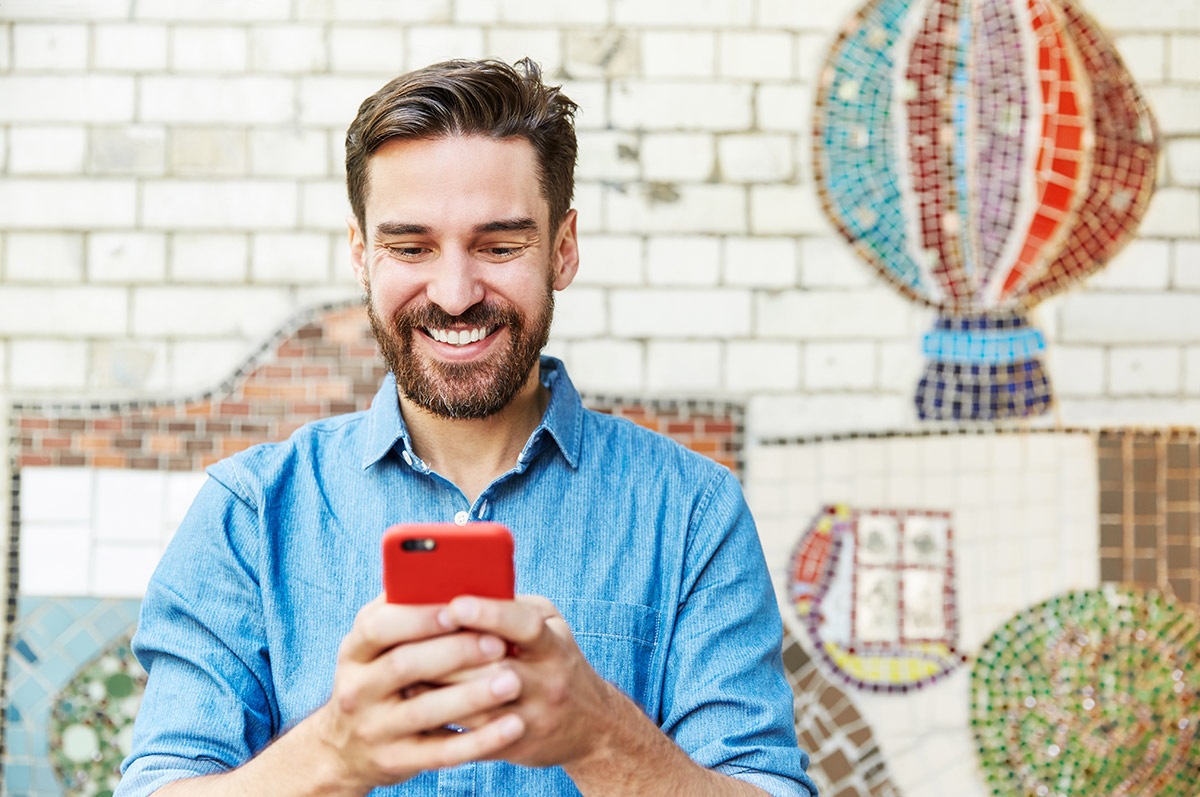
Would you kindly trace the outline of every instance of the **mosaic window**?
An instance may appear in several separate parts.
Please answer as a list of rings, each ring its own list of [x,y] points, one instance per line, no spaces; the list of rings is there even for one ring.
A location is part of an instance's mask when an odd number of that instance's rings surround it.
[[[1133,236],[1152,194],[1159,141],[1152,113],[1110,41],[1073,0],[870,0],[843,28],[821,74],[814,120],[815,172],[824,210],[857,253],[909,299],[936,307],[941,317],[924,342],[929,363],[918,387],[917,408],[921,419],[995,420],[1041,414],[1052,404],[1050,386],[1039,359],[1045,341],[1026,319],[1031,306],[1104,265]]]

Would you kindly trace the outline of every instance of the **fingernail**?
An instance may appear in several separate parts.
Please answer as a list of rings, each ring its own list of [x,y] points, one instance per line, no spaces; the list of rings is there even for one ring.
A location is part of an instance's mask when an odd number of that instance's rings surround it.
[[[519,681],[516,675],[510,670],[505,670],[493,678],[490,687],[493,694],[498,697],[508,697],[516,693],[519,686]]]
[[[475,599],[467,597],[456,599],[451,605],[454,613],[462,622],[474,622],[478,617],[480,609],[478,603]]]
[[[482,652],[489,657],[494,657],[498,656],[504,652],[505,646],[503,642],[497,638],[492,636],[482,636],[479,641],[479,645]]]
[[[519,736],[523,732],[524,726],[523,722],[518,716],[510,715],[500,721],[499,730],[502,736],[507,739],[513,739]]]
[[[448,609],[442,608],[444,609],[439,610],[436,616],[437,623],[442,627],[446,629],[453,629],[455,625]]]

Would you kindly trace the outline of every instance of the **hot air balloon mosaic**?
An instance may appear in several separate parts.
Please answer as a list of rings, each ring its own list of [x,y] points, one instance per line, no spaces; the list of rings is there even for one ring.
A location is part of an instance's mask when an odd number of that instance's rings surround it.
[[[1041,362],[1045,339],[1029,321],[1030,308],[1103,266],[1132,237],[1146,210],[1154,185],[1159,141],[1155,122],[1141,92],[1108,39],[1086,13],[1072,0],[870,0],[843,28],[821,73],[814,122],[815,175],[824,210],[855,251],[911,300],[937,308],[938,320],[923,341],[927,363],[916,390],[918,416],[934,420],[996,420],[1037,416],[1052,405],[1050,382]]]

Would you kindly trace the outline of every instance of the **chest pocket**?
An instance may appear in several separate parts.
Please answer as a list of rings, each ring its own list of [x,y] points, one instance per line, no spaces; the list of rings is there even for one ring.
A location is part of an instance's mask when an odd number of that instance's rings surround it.
[[[566,599],[552,599],[572,631],[577,644],[594,669],[604,678],[613,683],[643,707],[658,704],[648,694],[653,656],[658,640],[658,611],[650,607],[594,600]]]

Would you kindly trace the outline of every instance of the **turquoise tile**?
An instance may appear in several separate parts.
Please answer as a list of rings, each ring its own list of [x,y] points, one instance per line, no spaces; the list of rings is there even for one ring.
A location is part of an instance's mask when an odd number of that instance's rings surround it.
[[[27,677],[17,681],[10,682],[11,691],[9,692],[11,701],[27,717],[49,696],[47,691],[34,677]]]
[[[45,760],[49,754],[49,711],[40,714],[36,721],[29,724],[27,733],[31,756],[36,759]]]
[[[23,595],[18,597],[17,608],[17,617],[21,618],[28,616],[45,603],[47,598],[39,596],[25,596]]]
[[[23,727],[14,729],[13,725],[9,725],[5,737],[5,745],[6,755],[14,758],[18,758],[29,754],[29,746],[26,732]]]
[[[44,764],[37,767],[34,773],[36,793],[40,797],[60,797],[64,794],[62,786],[52,768],[48,764]]]
[[[68,629],[82,613],[79,609],[87,610],[76,602],[81,601],[95,602],[87,599],[63,599],[50,604],[38,617],[36,625],[41,631],[49,636],[51,642]],[[67,605],[76,610],[75,612],[69,611]]]
[[[7,791],[12,792],[15,790],[28,790],[32,785],[32,769],[29,765],[9,763],[5,768],[4,783]]]
[[[136,623],[137,612],[140,601],[127,602],[132,604],[133,608],[132,613],[128,605],[116,604],[104,610],[95,619],[92,624],[102,638],[109,640],[121,634],[131,630]]]
[[[101,643],[97,641],[90,631],[85,628],[78,628],[61,647],[69,658],[76,663],[76,669],[93,658],[101,651]]]
[[[53,686],[57,691],[67,684],[73,674],[85,664],[87,660],[77,661],[58,656],[42,659],[42,665],[39,669],[39,673],[44,680]]]

